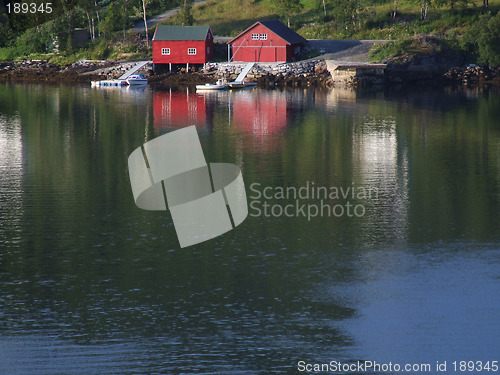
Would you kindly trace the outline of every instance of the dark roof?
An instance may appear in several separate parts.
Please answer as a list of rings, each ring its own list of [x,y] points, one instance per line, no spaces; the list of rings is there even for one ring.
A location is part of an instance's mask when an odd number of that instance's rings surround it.
[[[231,43],[245,33],[259,24],[263,25],[271,31],[276,34],[287,42],[291,44],[296,44],[305,43],[308,41],[294,31],[289,28],[278,20],[274,19],[272,20],[259,21],[254,24],[238,35],[227,43]]]
[[[161,25],[157,27],[153,40],[170,41],[197,40],[205,40],[207,36],[208,31],[210,30],[210,26],[167,26]]]

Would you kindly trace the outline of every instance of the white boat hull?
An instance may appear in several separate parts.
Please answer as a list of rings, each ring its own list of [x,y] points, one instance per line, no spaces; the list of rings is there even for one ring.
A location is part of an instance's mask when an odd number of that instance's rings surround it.
[[[148,81],[142,74],[134,74],[136,75],[131,75],[128,79],[124,80],[131,86],[140,85],[145,85],[149,82]]]
[[[145,79],[146,80],[127,80],[127,83],[132,86],[133,85],[147,85],[148,83],[149,82]]]
[[[206,85],[196,85],[196,89],[199,90],[224,90],[226,87],[226,85],[208,84],[204,84]]]

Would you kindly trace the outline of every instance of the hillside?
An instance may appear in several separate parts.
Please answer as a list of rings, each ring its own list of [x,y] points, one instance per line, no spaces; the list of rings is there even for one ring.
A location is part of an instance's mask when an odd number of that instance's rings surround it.
[[[468,61],[496,65],[500,65],[500,51],[496,50],[500,44],[500,0],[490,0],[487,9],[483,8],[485,0],[464,1],[450,0],[393,0],[389,1],[369,0],[339,0],[335,1],[303,0],[299,2],[300,6],[291,12],[296,1],[246,0],[211,0],[202,4],[194,5],[191,11],[195,25],[210,25],[217,36],[234,36],[258,20],[263,19],[278,18],[287,23],[301,35],[310,39],[377,39],[397,41],[391,45],[377,49],[372,53],[373,61],[414,52],[432,53],[450,50],[467,55]],[[170,24],[182,24],[182,14],[178,14],[163,23]],[[430,35],[440,40],[431,45],[421,35]],[[482,53],[488,57],[480,59],[480,49],[493,49]],[[290,5],[281,9],[277,4]],[[483,41],[477,40],[479,35],[483,35]],[[422,39],[426,41],[419,44]]]
[[[467,61],[500,66],[500,0],[363,0],[210,0],[190,6],[188,2],[177,0],[146,0],[148,18],[184,4],[189,5],[161,23],[178,24],[210,25],[217,36],[234,36],[258,20],[278,18],[307,39],[372,39],[395,40],[393,44],[379,48],[371,54],[375,61],[417,52],[432,52],[453,51],[467,55]],[[0,61],[26,57],[51,59],[62,64],[83,58],[99,59],[148,57],[152,53],[145,39],[130,28],[142,18],[142,0],[101,0],[97,1],[73,1],[74,7],[59,16],[35,27],[18,27],[27,24],[0,14]],[[71,41],[64,38],[69,28],[85,28],[91,31],[91,42],[77,47],[71,45]],[[58,38],[58,50],[52,47]],[[149,32],[151,38],[155,27],[150,27]],[[433,38],[422,38],[423,34]],[[429,47],[429,40],[433,41]]]
[[[349,0],[325,1],[325,9],[322,0],[303,0],[299,2],[301,9],[288,13],[275,4],[280,3],[295,3],[295,1],[249,0],[211,0],[201,4],[195,4],[192,9],[192,13],[195,25],[210,24],[216,35],[225,36],[234,36],[259,19],[279,18],[285,23],[289,20],[292,28],[306,38],[359,39],[397,39],[418,34],[445,34],[451,36],[461,35],[484,13],[483,0],[464,1],[448,0],[428,1],[424,20],[421,6],[426,0],[419,2],[412,0],[389,1],[371,0]],[[500,0],[490,0],[487,11],[496,14],[500,8]],[[164,23],[181,24],[181,18],[179,14]],[[344,2],[351,4],[351,9],[346,9]],[[394,16],[394,6],[397,2],[397,10]]]

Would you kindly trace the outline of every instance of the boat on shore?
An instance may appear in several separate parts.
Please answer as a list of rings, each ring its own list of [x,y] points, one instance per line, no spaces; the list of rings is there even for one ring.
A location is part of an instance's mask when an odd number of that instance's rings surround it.
[[[140,74],[133,74],[125,80],[130,86],[137,85],[146,85],[148,82],[147,78],[144,75]]]
[[[199,90],[223,90],[227,88],[227,83],[225,79],[220,79],[215,82],[217,83],[210,84],[212,83],[208,83],[201,85],[196,85],[196,89]]]

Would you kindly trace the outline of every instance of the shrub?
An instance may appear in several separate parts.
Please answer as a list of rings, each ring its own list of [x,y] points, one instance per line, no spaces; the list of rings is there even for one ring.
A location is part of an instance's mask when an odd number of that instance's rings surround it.
[[[491,17],[487,23],[481,24],[477,40],[479,60],[478,61],[482,64],[493,66],[500,66],[500,12],[495,17]]]
[[[461,48],[468,54],[470,58],[484,65],[496,66],[500,66],[500,12],[495,17],[490,14],[485,14],[478,19],[465,34],[460,41]]]
[[[13,48],[0,48],[0,61],[8,61],[12,60],[16,57],[15,54],[15,49]]]

